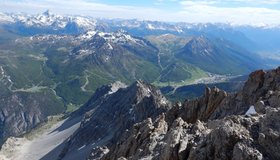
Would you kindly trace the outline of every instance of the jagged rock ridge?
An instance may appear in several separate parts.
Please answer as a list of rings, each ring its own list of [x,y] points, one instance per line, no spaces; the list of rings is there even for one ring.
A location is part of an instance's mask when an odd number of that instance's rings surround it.
[[[170,104],[162,94],[154,87],[141,81],[138,81],[126,88],[122,85],[117,85],[117,88],[114,84],[110,87],[103,87],[96,91],[95,95],[90,99],[88,103],[75,113],[73,115],[86,112],[78,130],[68,142],[61,154],[61,158],[69,159],[82,158],[77,156],[74,151],[78,150],[80,152],[84,153],[84,157],[89,154],[92,148],[98,148],[104,151],[108,149],[102,147],[105,145],[109,147],[116,143],[124,133],[126,131],[130,130],[134,124],[140,122],[149,117],[153,119],[161,113],[166,111],[170,108]],[[70,154],[74,152],[74,155]]]
[[[280,159],[279,151],[280,143],[280,109],[279,104],[280,68],[277,69],[269,71],[260,70],[252,73],[242,90],[235,94],[229,94],[216,88],[211,89],[206,88],[204,96],[193,101],[186,101],[183,105],[177,104],[169,111],[160,115],[156,120],[147,119],[142,122],[135,124],[133,129],[129,133],[124,135],[121,140],[108,150],[104,154],[100,159],[161,159],[165,160],[202,159],[240,159],[244,160],[255,159]],[[251,105],[258,113],[245,114]],[[90,157],[88,159],[96,159]]]

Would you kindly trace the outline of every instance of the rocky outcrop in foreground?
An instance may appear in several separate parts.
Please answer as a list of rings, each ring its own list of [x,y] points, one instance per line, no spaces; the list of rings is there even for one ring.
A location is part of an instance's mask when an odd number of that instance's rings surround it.
[[[110,148],[93,150],[88,159],[132,159],[130,160],[143,159],[180,160],[186,159],[193,160],[199,159],[202,160],[213,159],[230,160],[228,159],[239,160],[247,160],[276,159],[280,159],[280,98],[280,68],[275,69],[268,72],[261,70],[251,73],[248,80],[240,92],[233,94],[229,94],[217,88],[206,88],[205,93],[202,97],[192,101],[185,101],[182,105],[178,104],[165,113],[163,113],[154,120],[150,118],[134,125],[133,129],[125,133],[119,141]],[[98,154],[100,156],[91,156]]]

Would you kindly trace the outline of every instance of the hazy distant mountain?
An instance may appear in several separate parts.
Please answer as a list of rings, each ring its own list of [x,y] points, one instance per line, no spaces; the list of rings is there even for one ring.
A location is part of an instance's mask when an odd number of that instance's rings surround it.
[[[0,13],[0,25],[8,30],[25,35],[44,34],[79,34],[86,31],[96,29],[100,31],[112,32],[123,29],[136,36],[159,35],[168,33],[177,35],[192,36],[206,35],[209,37],[221,38],[234,43],[244,48],[255,51],[269,49],[279,49],[276,43],[278,40],[279,30],[280,26],[265,26],[261,27],[258,25],[237,25],[217,23],[172,23],[153,21],[142,21],[134,19],[129,20],[119,19],[101,19],[82,16],[67,16],[54,14],[47,10],[41,14],[33,15],[21,13]]]
[[[24,35],[45,34],[78,34],[86,31],[90,29],[94,29],[96,26],[96,21],[93,19],[88,17],[76,16],[65,16],[57,15],[52,13],[47,10],[44,13],[36,15],[22,14],[5,14],[1,13],[0,17],[0,24],[2,24],[7,30]]]
[[[268,52],[273,51],[279,51],[280,47],[279,48],[280,34],[280,28],[279,26],[269,27],[270,26],[260,27],[242,26],[238,26],[240,27],[236,27],[236,31],[237,30],[244,33],[244,35],[250,39],[257,47],[257,49],[256,51]]]
[[[207,71],[212,73],[227,74],[242,74],[247,73],[259,67],[259,65],[264,66],[258,56],[251,53],[245,50],[238,46],[231,43],[232,42],[216,39],[218,40],[211,40],[203,36],[198,36],[200,37],[195,37],[191,40],[181,49],[180,49],[176,55],[177,57],[181,58],[187,62],[199,67]]]

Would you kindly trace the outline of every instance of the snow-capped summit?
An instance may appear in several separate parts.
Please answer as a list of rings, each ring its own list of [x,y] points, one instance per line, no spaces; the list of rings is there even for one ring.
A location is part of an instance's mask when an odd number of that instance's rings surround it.
[[[78,36],[77,39],[81,40],[82,41],[89,40],[90,39],[95,35],[96,35],[97,32],[94,30],[90,30],[86,32],[85,33]]]
[[[95,28],[96,24],[96,21],[94,19],[86,17],[76,16],[74,17],[69,17],[70,21],[74,22],[75,23],[79,26],[87,28]]]
[[[42,26],[46,27],[47,26],[51,26],[59,28],[61,28],[65,27],[66,23],[66,18],[63,17],[59,15],[51,14],[48,10],[43,13],[35,16],[30,16],[29,18],[23,19],[23,23],[29,26]]]
[[[45,10],[47,11],[43,12],[43,15],[48,16],[50,16],[50,11],[49,10]]]
[[[103,39],[108,42],[123,44],[128,42],[132,42],[136,43],[137,42],[141,42],[142,40],[138,38],[136,38],[130,35],[127,31],[121,29],[115,32],[104,32],[92,30],[88,31],[83,34],[79,35],[78,38],[79,39],[83,41],[86,41],[92,39],[96,36],[97,36]]]
[[[96,25],[96,23],[95,19],[87,17],[79,16],[67,16],[55,14],[47,10],[46,11],[40,14],[34,15],[25,14],[21,13],[9,14],[0,13],[0,23],[5,23],[10,22],[12,26],[13,25],[20,27],[23,31],[28,30],[28,33],[33,34],[31,35],[49,33],[56,34],[62,33],[79,34],[88,30],[90,30],[95,29]]]
[[[126,52],[133,52],[131,53],[142,55],[142,54],[146,55],[149,59],[151,56],[153,60],[156,56],[156,49],[149,43],[145,40],[141,38],[132,36],[127,32],[123,30],[117,30],[119,31],[112,32],[90,31],[87,32],[75,38],[79,40],[80,44],[79,46],[73,49],[71,55],[78,59],[81,59],[90,55],[100,56],[102,56],[98,59],[103,62],[108,62],[114,54],[115,55],[122,54]],[[103,53],[101,54],[95,54],[97,53]],[[148,57],[147,55],[149,52]]]
[[[10,23],[14,22],[14,19],[10,16],[4,13],[1,13],[0,11],[0,23]]]
[[[28,26],[36,27],[34,26],[49,27],[47,26],[55,27],[56,29],[60,28],[64,28],[69,23],[74,23],[81,27],[88,27],[86,28],[94,27],[95,25],[95,21],[91,19],[78,16],[63,16],[51,13],[49,10],[47,10],[41,14],[36,15],[32,15],[26,16],[24,17],[20,15],[16,15],[14,16],[15,20],[16,20]]]
[[[129,33],[123,30],[118,30],[118,31],[110,33],[100,32],[96,33],[99,34],[97,35],[103,38],[107,41],[120,44],[124,44],[130,42],[134,43],[139,42],[143,41],[142,40],[134,37],[128,34]]]

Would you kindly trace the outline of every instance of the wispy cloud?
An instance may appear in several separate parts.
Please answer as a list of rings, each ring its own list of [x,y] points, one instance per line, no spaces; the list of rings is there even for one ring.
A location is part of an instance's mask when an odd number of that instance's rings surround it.
[[[163,11],[155,8],[145,7],[126,6],[122,5],[111,5],[100,3],[83,0],[43,0],[39,1],[31,0],[24,0],[20,1],[4,1],[0,6],[0,10],[7,12],[14,12],[16,11],[36,13],[41,12],[47,9],[49,9],[54,12],[62,14],[78,14],[89,15],[94,17],[119,18],[141,18],[145,19],[146,15],[142,13],[151,13],[151,17],[152,16],[160,15]]]
[[[158,0],[144,1],[149,4],[142,6],[133,5],[132,1],[129,5],[120,2],[121,5],[110,5],[110,3],[105,4],[104,1],[98,0],[93,1],[85,0],[7,0],[0,0],[0,11],[11,12],[19,11],[37,13],[49,9],[55,13],[66,14],[76,14],[89,15],[94,17],[117,18],[133,18],[164,21],[176,21],[199,22],[230,22],[238,24],[259,24],[263,23],[268,24],[280,24],[280,8],[275,8],[280,2],[279,0],[246,0],[248,1],[240,0],[163,0]],[[175,9],[171,10],[169,5],[174,3]]]
[[[229,22],[237,24],[280,24],[280,19],[277,17],[280,17],[280,10],[267,8],[259,6],[257,7],[253,7],[249,5],[244,7],[243,5],[233,7],[230,5],[220,6],[221,3],[225,3],[218,0],[214,0],[212,1],[182,1],[179,3],[183,6],[183,10],[179,13],[182,15],[191,17],[187,20],[195,22],[205,22],[209,21],[214,22]],[[245,3],[251,3],[255,5],[262,2],[258,0],[252,0]],[[277,3],[272,0],[266,3]],[[235,0],[234,3],[238,2],[240,0]]]

